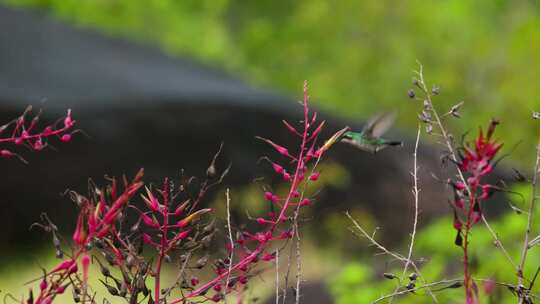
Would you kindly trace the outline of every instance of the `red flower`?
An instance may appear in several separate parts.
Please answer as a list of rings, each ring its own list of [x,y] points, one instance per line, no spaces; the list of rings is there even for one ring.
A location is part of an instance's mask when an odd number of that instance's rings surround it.
[[[496,154],[503,145],[491,139],[498,122],[493,120],[490,125],[487,136],[484,136],[481,128],[478,137],[475,141],[474,149],[466,147],[463,155],[461,155],[461,161],[459,164],[460,169],[465,172],[470,174],[473,179],[472,183],[479,182],[479,178],[488,174],[492,171],[493,167],[492,162]]]

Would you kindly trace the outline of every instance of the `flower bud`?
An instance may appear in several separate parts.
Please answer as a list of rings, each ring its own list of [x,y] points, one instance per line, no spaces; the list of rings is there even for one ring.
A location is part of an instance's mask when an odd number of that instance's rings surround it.
[[[317,181],[319,179],[320,173],[318,172],[314,172],[310,175],[309,180],[313,181]]]
[[[71,140],[72,136],[71,134],[65,134],[61,136],[60,140],[63,142],[69,142]]]

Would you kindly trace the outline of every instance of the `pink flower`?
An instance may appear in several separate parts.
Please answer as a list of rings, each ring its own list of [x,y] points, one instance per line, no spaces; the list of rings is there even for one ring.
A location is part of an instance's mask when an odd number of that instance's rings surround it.
[[[46,289],[48,286],[48,284],[45,277],[44,277],[40,283],[39,288],[40,286],[40,290],[42,290],[42,291]]]
[[[87,237],[87,233],[85,228],[84,225],[84,219],[86,215],[84,211],[86,210],[82,210],[78,218],[76,227],[75,231],[73,235],[73,239],[77,244],[81,246],[84,245]]]
[[[493,292],[496,286],[496,282],[495,281],[491,279],[488,279],[483,282],[483,287],[484,291],[487,295],[491,295]]]
[[[288,130],[292,133],[296,135],[301,136],[301,134],[291,125],[287,122],[288,121],[283,120],[282,121]]]
[[[153,242],[151,236],[145,233],[143,233],[142,238],[144,243],[147,244],[152,244]]]
[[[55,291],[57,295],[58,294],[62,294],[64,293],[66,289],[66,285],[61,286],[57,287]]]
[[[320,174],[319,172],[315,172],[311,174],[309,178],[309,180],[313,181],[317,181],[319,178]]]
[[[63,142],[69,142],[71,140],[72,136],[71,134],[65,134],[61,136],[60,140]]]
[[[159,226],[159,224],[156,219],[149,216],[143,213],[141,213],[141,218],[144,224],[149,227],[154,228],[158,228]]]
[[[307,198],[303,199],[300,203],[300,206],[307,206],[311,204],[311,200]]]
[[[0,150],[0,157],[6,158],[10,158],[15,156],[16,155],[12,152],[8,150],[4,149],[2,150]]]
[[[90,257],[87,255],[89,254],[84,254],[82,258],[81,257],[81,262],[83,269],[83,282],[86,284],[88,281],[89,266],[90,262]]]
[[[270,261],[274,259],[275,258],[275,254],[265,254],[262,258],[263,261]]]
[[[238,279],[239,283],[244,285],[247,284],[248,280],[248,278],[244,275],[242,275],[238,277]]]
[[[288,182],[289,181],[291,180],[291,175],[289,173],[285,172],[283,174],[283,179]]]
[[[262,140],[269,144],[270,145],[280,154],[284,156],[290,157],[290,155],[287,148],[284,147],[279,145],[268,139],[260,138],[262,137],[257,137],[257,138]]]
[[[272,166],[274,170],[277,174],[282,174],[284,170],[285,169],[281,166],[275,163],[272,163]]]
[[[500,144],[495,141],[491,140],[493,133],[498,122],[492,121],[489,128],[488,136],[484,137],[482,129],[480,129],[479,135],[475,141],[474,149],[469,148],[465,148],[465,152],[461,155],[460,154],[461,161],[459,165],[462,171],[466,172],[476,179],[488,174],[492,171],[493,168],[491,163],[497,153],[502,146],[502,144]]]
[[[265,199],[269,201],[272,201],[273,199],[273,194],[270,192],[268,191],[264,193]]]

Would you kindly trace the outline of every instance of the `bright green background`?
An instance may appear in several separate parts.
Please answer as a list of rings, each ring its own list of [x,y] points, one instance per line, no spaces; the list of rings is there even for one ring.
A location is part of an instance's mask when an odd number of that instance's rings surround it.
[[[392,108],[400,109],[399,126],[408,129],[414,128],[417,108],[405,97],[418,59],[425,65],[429,80],[441,85],[443,94],[438,102],[448,106],[463,100],[467,102],[460,131],[479,126],[495,115],[506,123],[498,133],[510,146],[521,140],[537,140],[540,125],[529,119],[532,109],[540,109],[540,4],[535,1],[470,0],[436,1],[414,0],[410,1],[294,0],[283,1],[195,0],[0,0],[18,6],[35,8],[86,28],[94,28],[111,35],[122,36],[162,48],[172,55],[190,56],[240,75],[258,85],[277,89],[292,96],[298,96],[303,79],[311,82],[311,94],[321,107],[354,118],[365,118],[374,112]],[[523,147],[514,152],[518,159],[531,160],[529,147]]]

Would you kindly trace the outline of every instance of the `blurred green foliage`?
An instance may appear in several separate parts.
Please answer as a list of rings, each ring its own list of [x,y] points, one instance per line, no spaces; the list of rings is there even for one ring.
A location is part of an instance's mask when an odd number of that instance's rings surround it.
[[[454,245],[456,232],[452,227],[452,219],[446,218],[436,221],[420,231],[415,244],[414,257],[427,259],[421,270],[426,282],[435,282],[447,279],[462,278],[462,249]],[[352,263],[329,281],[329,287],[335,296],[337,304],[362,303],[368,303],[384,295],[391,294],[397,286],[397,280],[383,279],[382,273],[386,272],[401,276],[402,272],[402,265],[396,261],[385,266],[379,273],[374,273],[373,267],[369,267],[363,264]],[[494,245],[492,236],[481,222],[474,227],[471,236],[471,251],[473,275],[478,279],[492,279],[498,282],[503,282],[513,284],[517,282],[516,271],[505,257]],[[526,214],[509,213],[496,220],[491,221],[491,225],[516,264],[520,257],[527,220]],[[483,291],[483,284],[478,282],[482,303],[510,303],[515,302],[515,297],[504,287],[498,287],[488,296]],[[530,199],[530,185],[516,185],[514,190],[521,195],[515,195],[510,198],[515,207],[525,210]],[[540,263],[539,246],[531,248],[528,255],[525,271],[526,278],[532,278]],[[462,303],[463,288],[445,290],[436,293],[440,303]],[[431,303],[431,299],[422,291],[399,298],[395,303]],[[540,219],[540,210],[536,209],[534,223],[538,223]],[[532,292],[539,293],[540,287],[536,283]],[[442,283],[438,288],[451,285]],[[392,260],[385,257],[378,257],[377,259]],[[409,280],[405,278],[405,286]]]
[[[301,0],[293,1],[183,0],[0,0],[15,6],[36,8],[85,28],[95,28],[110,34],[123,36],[145,43],[158,45],[171,54],[190,56],[237,73],[259,85],[277,88],[286,94],[297,96],[303,78],[311,82],[311,94],[319,106],[352,118],[365,118],[374,112],[392,108],[400,110],[399,126],[414,129],[417,108],[405,97],[418,59],[425,65],[428,79],[441,85],[443,94],[437,101],[443,109],[462,100],[467,103],[461,122],[455,131],[460,132],[483,125],[494,115],[508,123],[501,128],[499,135],[510,146],[521,140],[536,141],[540,127],[530,118],[532,109],[539,109],[540,55],[540,5],[536,1],[468,0],[442,1],[359,1]],[[530,150],[518,149],[515,153],[518,162],[532,159]]]

